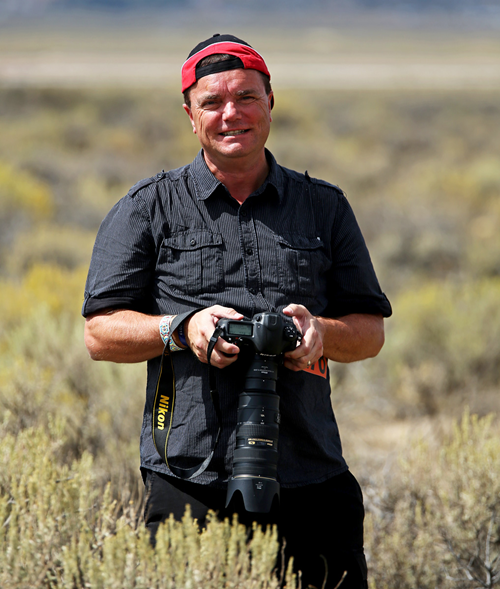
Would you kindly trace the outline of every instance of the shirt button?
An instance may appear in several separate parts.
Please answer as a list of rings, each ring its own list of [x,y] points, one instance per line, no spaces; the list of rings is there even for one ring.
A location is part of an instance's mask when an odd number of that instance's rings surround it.
[[[257,294],[257,290],[254,288],[250,288],[249,291],[251,294],[255,295]]]
[[[247,255],[251,256],[252,254],[253,256],[253,250],[250,248],[249,247],[246,251]]]
[[[193,237],[190,242],[191,246],[195,246],[196,245],[196,241]]]

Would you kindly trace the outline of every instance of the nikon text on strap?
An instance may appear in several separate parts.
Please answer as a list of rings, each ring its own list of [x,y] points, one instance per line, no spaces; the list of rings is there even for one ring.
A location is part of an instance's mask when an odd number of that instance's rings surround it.
[[[200,464],[190,468],[182,468],[169,463],[167,452],[168,441],[172,426],[176,392],[175,387],[175,378],[171,354],[168,353],[168,340],[165,346],[161,361],[157,383],[153,408],[153,442],[158,452],[172,473],[178,477],[185,480],[196,477],[205,471],[213,457],[220,438],[222,422],[219,397],[215,384],[215,376],[210,361],[213,350],[221,332],[220,328],[216,328],[210,340],[207,352],[207,358],[209,369],[209,378],[210,392],[218,423],[218,429],[212,450],[208,457]]]

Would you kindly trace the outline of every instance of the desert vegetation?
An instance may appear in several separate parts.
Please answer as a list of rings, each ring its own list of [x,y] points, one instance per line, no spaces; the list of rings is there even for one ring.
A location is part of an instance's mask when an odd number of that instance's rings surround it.
[[[355,210],[384,290],[393,304],[394,316],[386,322],[386,345],[378,358],[350,366],[330,364],[334,403],[348,460],[365,489],[367,513],[366,545],[373,589],[469,589],[500,587],[500,442],[498,425],[500,365],[500,95],[497,91],[432,92],[289,90],[277,94],[270,148],[280,163],[342,186]],[[276,587],[284,571],[273,571],[280,549],[273,529],[255,533],[250,545],[238,523],[212,521],[200,535],[187,515],[183,524],[169,523],[161,533],[156,552],[150,548],[141,525],[142,484],[138,469],[138,441],[142,412],[145,367],[90,362],[83,344],[83,320],[80,315],[86,271],[96,230],[105,213],[137,180],[191,161],[198,149],[177,92],[133,89],[0,88],[0,551],[0,586],[9,588]],[[301,582],[288,571],[288,588]]]

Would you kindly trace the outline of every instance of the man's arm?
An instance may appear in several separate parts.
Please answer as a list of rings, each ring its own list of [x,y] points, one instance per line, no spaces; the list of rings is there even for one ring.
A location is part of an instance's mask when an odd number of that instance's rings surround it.
[[[133,363],[145,361],[159,356],[163,353],[164,345],[159,332],[159,326],[162,316],[152,316],[129,310],[105,310],[87,317],[85,325],[85,344],[92,360],[103,360],[121,363]],[[217,305],[194,313],[184,323],[185,337],[190,348],[199,360],[206,363],[207,359],[206,353],[209,341],[215,329],[218,319],[224,317],[240,320],[244,316],[232,309]],[[221,369],[235,361],[240,348],[219,338],[210,362]],[[176,344],[182,346],[175,331],[173,337]]]
[[[313,316],[304,306],[292,304],[284,309],[284,314],[293,318],[295,325],[299,328],[303,335],[302,343],[294,350],[285,354],[285,366],[290,369],[296,371],[306,368],[309,362],[314,363],[322,356],[334,361],[346,363],[357,361],[376,356],[384,345],[384,325],[382,315],[360,314],[352,314],[333,319]]]
[[[161,355],[164,349],[164,345],[160,335],[159,326],[162,316],[152,316],[134,311],[118,309],[119,310],[105,310],[86,317],[84,337],[85,343],[90,356],[94,360],[102,360],[120,363],[133,363],[145,361]]]

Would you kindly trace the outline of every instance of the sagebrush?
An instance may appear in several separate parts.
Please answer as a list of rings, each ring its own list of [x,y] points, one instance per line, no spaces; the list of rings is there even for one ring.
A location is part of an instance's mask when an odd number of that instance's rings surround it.
[[[49,428],[27,428],[14,435],[3,435],[0,442],[0,586],[4,589],[44,588],[49,589],[138,589],[219,588],[278,589],[283,571],[276,569],[279,546],[276,529],[254,527],[250,540],[246,528],[235,520],[220,522],[214,514],[202,532],[187,510],[182,522],[171,519],[159,528],[155,549],[150,544],[149,533],[141,523],[140,506],[122,503],[113,498],[109,485],[103,490],[94,480],[91,454],[85,453],[69,466],[60,459],[64,444],[62,422],[49,420]],[[290,562],[287,583],[288,588],[297,587]]]

